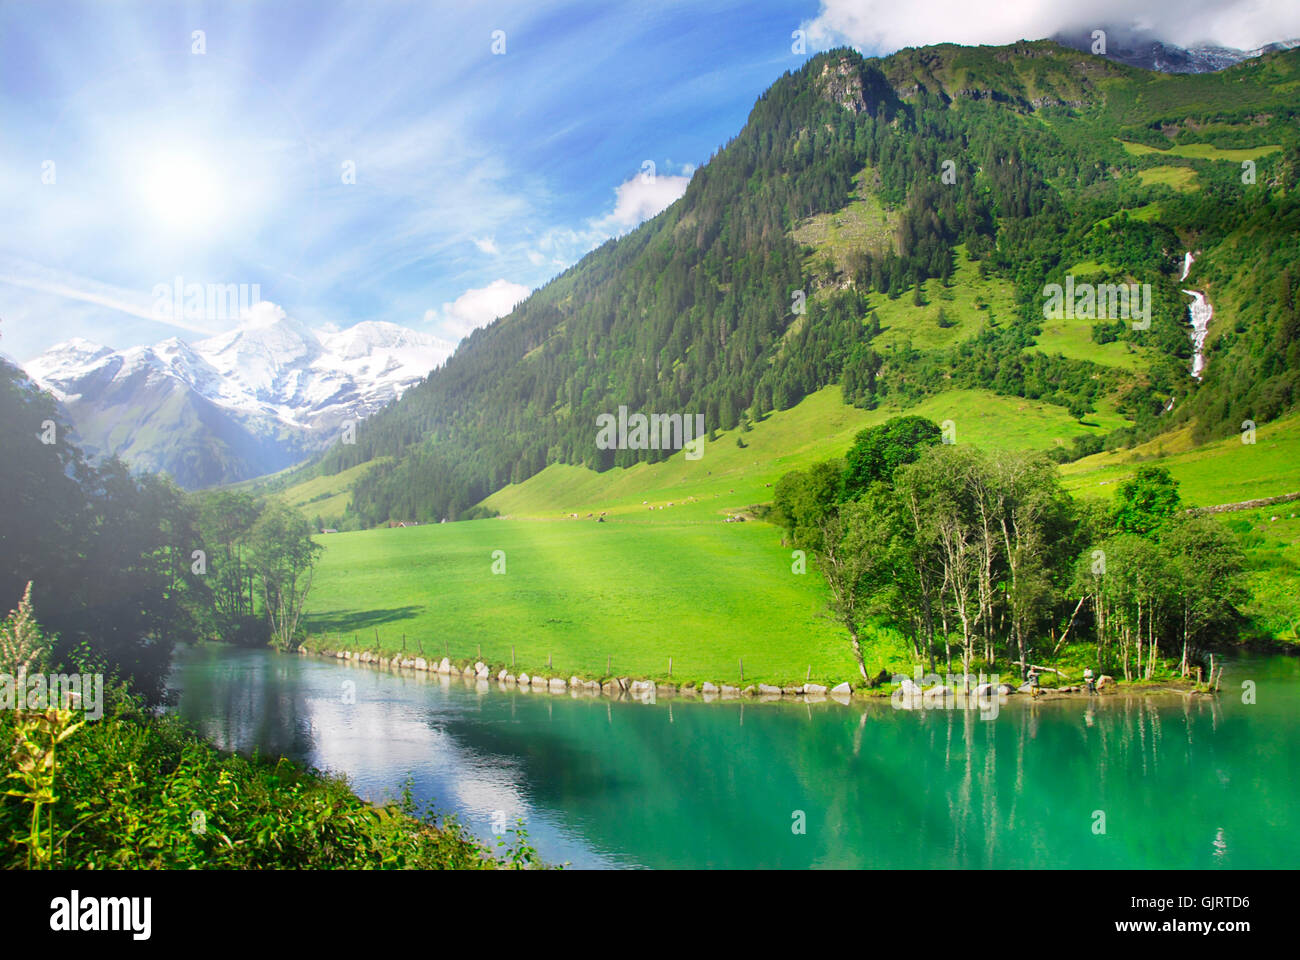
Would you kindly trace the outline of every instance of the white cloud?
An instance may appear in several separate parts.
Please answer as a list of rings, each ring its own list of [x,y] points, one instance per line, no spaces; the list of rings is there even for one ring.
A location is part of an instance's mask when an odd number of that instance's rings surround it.
[[[482,253],[493,256],[497,255],[499,252],[493,237],[479,238],[472,238],[474,244]]]
[[[502,279],[498,279],[484,287],[468,290],[452,302],[444,303],[440,316],[435,310],[426,310],[424,317],[426,323],[433,323],[440,319],[444,330],[458,340],[479,328],[508,313],[532,291],[526,286]]]
[[[205,327],[190,323],[181,318],[154,312],[150,300],[138,293],[64,271],[49,268],[20,258],[4,256],[0,258],[0,283],[102,307],[138,318],[162,323],[189,331],[210,335],[213,331]]]
[[[685,173],[679,175],[657,174],[636,174],[614,188],[615,200],[613,209],[605,215],[588,219],[584,225],[576,227],[557,226],[546,230],[537,237],[532,249],[525,251],[526,258],[536,268],[545,264],[562,271],[613,237],[622,235],[661,212],[684,194],[695,168],[687,163],[677,167]]]
[[[240,326],[247,328],[270,326],[285,318],[287,314],[284,308],[270,301],[261,300],[253,304],[240,314]]]
[[[1142,33],[1146,37],[1188,46],[1204,43],[1251,49],[1272,41],[1300,37],[1300,5],[1293,0],[1150,0],[1136,7],[1131,0],[1095,0],[1084,8],[1072,0],[1022,0],[1016,3],[975,4],[965,0],[916,0],[902,5],[890,0],[822,0],[819,16],[804,25],[811,47],[822,49],[846,43],[868,53],[888,53],[904,47],[949,42],[968,44],[1005,44],[1021,39],[1045,38],[1061,32],[1078,30],[1086,34],[1099,27]]]
[[[598,228],[625,231],[658,214],[683,195],[690,180],[690,176],[674,175],[647,175],[637,174],[615,188],[616,199],[614,210],[605,217],[593,222]]]

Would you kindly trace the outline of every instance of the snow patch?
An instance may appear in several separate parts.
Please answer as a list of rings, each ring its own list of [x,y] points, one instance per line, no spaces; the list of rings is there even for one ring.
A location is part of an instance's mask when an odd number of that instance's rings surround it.
[[[33,380],[64,402],[93,396],[109,383],[139,376],[144,386],[163,378],[177,379],[216,404],[254,421],[273,421],[301,431],[333,430],[341,420],[363,418],[400,396],[445,360],[455,346],[444,339],[387,322],[367,321],[341,331],[314,331],[287,315],[281,307],[263,301],[247,311],[236,329],[192,343],[173,337],[154,345],[118,351],[82,338],[62,342],[23,366]]]

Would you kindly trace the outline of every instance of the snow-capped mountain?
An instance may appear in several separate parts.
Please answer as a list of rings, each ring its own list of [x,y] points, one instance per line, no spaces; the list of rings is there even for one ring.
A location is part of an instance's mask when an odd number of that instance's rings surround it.
[[[448,357],[453,345],[439,338],[386,322],[363,322],[340,332],[314,331],[265,302],[253,308],[238,328],[192,344],[174,337],[154,345],[117,350],[79,337],[59,344],[24,365],[27,374],[62,403],[84,449],[92,456],[117,454],[135,466],[171,474],[180,485],[193,488],[240,480],[281,469],[335,441],[344,422],[360,420],[386,405]]]
[[[1214,72],[1273,51],[1288,50],[1300,45],[1300,39],[1277,41],[1252,50],[1245,50],[1206,44],[1198,44],[1186,48],[1162,41],[1147,33],[1121,29],[1107,29],[1106,58],[1137,67],[1165,73],[1199,73]],[[1090,33],[1069,32],[1056,35],[1052,39],[1061,44],[1085,52],[1090,52],[1094,41]]]

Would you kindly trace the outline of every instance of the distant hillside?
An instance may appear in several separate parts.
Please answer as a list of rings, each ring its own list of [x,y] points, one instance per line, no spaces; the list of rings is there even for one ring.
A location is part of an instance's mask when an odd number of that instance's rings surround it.
[[[1288,239],[1300,234],[1300,204],[1295,193],[1300,51],[1273,51],[1214,74],[1154,74],[1039,40],[995,48],[940,45],[868,60],[846,49],[819,55],[775,83],[758,101],[742,131],[695,174],[684,196],[659,216],[593,252],[500,320],[465,340],[444,367],[363,425],[353,446],[335,445],[319,463],[327,475],[387,457],[353,481],[349,514],[354,524],[465,517],[484,497],[558,463],[604,469],[666,459],[668,450],[599,449],[595,417],[625,408],[648,413],[703,413],[708,430],[730,430],[833,384],[850,405],[903,407],[954,390],[979,390],[1053,404],[1074,417],[1114,425],[1065,456],[1130,446],[1175,427],[1194,425],[1197,440],[1222,436],[1281,416],[1300,400],[1300,253]],[[1151,324],[1043,316],[1045,285],[1072,282],[1150,285]],[[1191,377],[1193,347],[1185,288],[1202,292],[1213,306],[1201,381]],[[1195,253],[1190,275],[1182,279],[1187,251]]]

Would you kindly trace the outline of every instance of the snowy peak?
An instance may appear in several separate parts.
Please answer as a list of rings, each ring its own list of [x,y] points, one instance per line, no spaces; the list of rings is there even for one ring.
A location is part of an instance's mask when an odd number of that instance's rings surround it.
[[[314,332],[288,317],[282,315],[268,320],[257,318],[250,319],[233,330],[199,342],[196,347],[199,353],[211,359],[225,357],[237,366],[242,366],[239,361],[254,361],[275,368],[292,366],[314,358],[322,352],[322,343]]]
[[[231,331],[202,341],[195,345],[196,352],[224,378],[229,381],[221,393],[236,403],[245,393],[261,401],[274,402],[277,398],[291,402],[297,397],[299,374],[320,357],[324,350],[316,333],[282,315],[269,321],[253,320]]]
[[[177,445],[175,431],[254,436],[280,446],[284,463],[260,449],[254,474],[225,467],[216,475],[189,476],[173,467],[170,471],[189,487],[225,482],[284,466],[329,443],[340,421],[365,418],[398,397],[448,357],[455,345],[437,337],[385,322],[367,321],[341,331],[313,331],[273,304],[258,303],[235,329],[193,343],[174,337],[156,344],[118,351],[79,337],[59,344],[23,366],[31,378],[65,404],[88,448],[101,453],[121,452],[154,469],[169,469],[164,448]],[[156,430],[159,450],[125,449],[115,438],[135,432],[175,408],[179,396],[194,410],[209,411],[186,425]],[[238,457],[217,458],[225,465]]]
[[[330,353],[342,359],[353,360],[378,351],[434,350],[445,349],[450,352],[450,344],[437,338],[392,323],[380,321],[363,321],[346,330],[323,335],[322,340]]]
[[[1215,72],[1271,52],[1288,50],[1300,45],[1300,40],[1295,39],[1273,42],[1252,50],[1243,50],[1202,43],[1184,47],[1163,41],[1145,31],[1117,28],[1105,28],[1107,47],[1104,57],[1127,65],[1164,73],[1200,73]],[[1094,40],[1091,31],[1072,32],[1056,34],[1052,39],[1061,44],[1083,52],[1092,52]]]
[[[80,337],[75,337],[69,340],[57,344],[38,357],[26,364],[25,368],[29,375],[35,379],[51,375],[57,376],[82,368],[115,352],[110,348]]]

